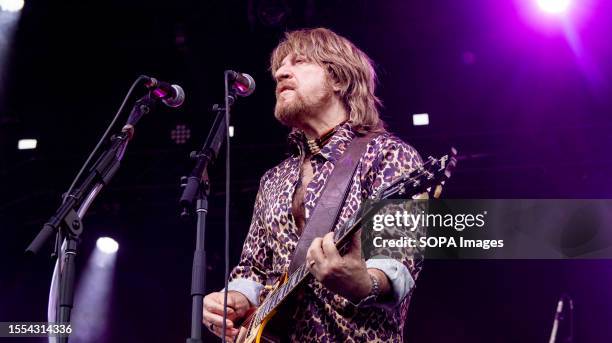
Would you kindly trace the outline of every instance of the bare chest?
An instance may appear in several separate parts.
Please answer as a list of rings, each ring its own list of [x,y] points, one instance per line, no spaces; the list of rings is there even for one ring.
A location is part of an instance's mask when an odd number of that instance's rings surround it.
[[[297,185],[295,191],[293,195],[292,204],[292,213],[294,217],[298,230],[300,236],[305,224],[305,213],[304,206],[305,196],[308,185],[313,179],[313,169],[311,163],[310,158],[305,158],[301,166],[300,170],[300,174]]]

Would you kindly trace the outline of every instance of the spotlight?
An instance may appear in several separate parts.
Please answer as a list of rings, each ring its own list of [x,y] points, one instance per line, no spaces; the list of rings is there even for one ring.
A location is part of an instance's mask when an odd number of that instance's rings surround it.
[[[0,9],[4,11],[11,12],[17,12],[21,10],[23,8],[24,4],[24,0],[0,0]]]
[[[553,14],[560,14],[566,12],[570,4],[570,0],[537,0],[538,5],[542,11]]]
[[[413,125],[416,126],[422,126],[429,125],[429,118],[428,113],[423,113],[419,114],[413,114]]]
[[[113,254],[117,252],[119,246],[117,242],[113,239],[109,237],[102,237],[97,240],[96,245],[97,249],[98,249],[102,252],[108,254]]]
[[[18,142],[18,150],[23,150],[36,149],[37,145],[37,140],[35,139],[20,139]]]
[[[234,126],[229,126],[229,135],[230,137],[234,137]]]

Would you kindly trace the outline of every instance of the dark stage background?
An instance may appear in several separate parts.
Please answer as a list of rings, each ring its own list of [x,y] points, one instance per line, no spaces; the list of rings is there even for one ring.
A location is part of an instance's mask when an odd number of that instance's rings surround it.
[[[236,262],[248,227],[259,177],[284,157],[286,129],[273,120],[273,83],[268,68],[268,56],[286,29],[326,26],[351,39],[377,62],[384,117],[390,130],[417,148],[423,156],[445,154],[451,145],[460,149],[460,165],[446,189],[447,198],[610,198],[611,138],[612,2],[606,0],[574,1],[582,6],[570,36],[549,18],[538,19],[524,8],[529,1],[449,0],[427,1],[341,1],[205,1],[27,1],[12,40],[3,43],[4,64],[1,68],[0,127],[0,321],[44,321],[52,265],[47,255],[25,260],[22,251],[60,204],[60,198],[111,119],[132,81],[142,73],[183,85],[188,97],[183,109],[160,111],[142,119],[119,172],[91,209],[84,221],[86,230],[78,261],[81,273],[98,237],[110,235],[120,243],[110,305],[107,333],[99,342],[179,342],[188,337],[191,301],[189,293],[195,225],[179,220],[179,178],[190,170],[189,152],[200,147],[211,123],[210,105],[222,100],[224,69],[248,72],[257,80],[257,92],[236,104],[233,111],[231,237],[231,264]],[[564,291],[572,295],[575,306],[575,342],[612,342],[612,261],[550,261],[516,260],[512,261],[428,261],[417,284],[406,328],[406,342],[542,342],[548,339],[557,300]],[[221,162],[212,171],[211,211],[208,222],[209,290],[223,287],[223,170]],[[178,124],[190,128],[191,138],[179,145],[170,136]],[[17,151],[18,138],[38,138],[38,149]],[[429,126],[412,126],[412,113],[430,113]]]

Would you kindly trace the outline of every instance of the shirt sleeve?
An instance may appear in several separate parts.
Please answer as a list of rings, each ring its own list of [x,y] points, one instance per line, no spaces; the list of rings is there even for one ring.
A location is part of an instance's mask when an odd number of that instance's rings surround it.
[[[392,290],[391,298],[389,297],[383,301],[380,301],[375,304],[388,310],[393,310],[406,296],[415,286],[415,281],[406,266],[400,261],[390,258],[371,258],[366,261],[366,265],[368,269],[372,268],[381,270],[387,277],[389,279]]]
[[[241,293],[248,299],[252,306],[259,307],[259,295],[264,286],[261,283],[244,278],[236,278],[228,283],[228,291],[237,291]],[[222,288],[221,292],[224,290]]]
[[[228,286],[228,290],[232,290],[239,291],[247,297],[253,306],[259,306],[259,294],[267,278],[266,271],[272,270],[272,253],[269,248],[268,241],[268,233],[264,225],[263,215],[265,174],[261,181],[255,202],[252,219],[246,239],[245,239],[239,263],[234,267],[230,274]]]
[[[388,185],[400,177],[409,173],[422,165],[422,159],[416,150],[411,146],[392,136],[387,138],[387,142],[383,144],[377,157],[373,162],[372,167],[366,178],[367,182],[364,188],[367,192],[367,197],[373,197],[379,190]],[[389,279],[392,290],[391,296],[373,305],[392,310],[401,303],[414,287],[420,269],[423,256],[417,251],[407,250],[400,253],[376,255],[366,260],[367,268],[373,268],[381,270]]]

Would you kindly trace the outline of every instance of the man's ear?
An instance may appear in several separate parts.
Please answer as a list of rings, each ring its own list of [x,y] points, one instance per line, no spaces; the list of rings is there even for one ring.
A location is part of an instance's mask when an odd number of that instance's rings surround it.
[[[327,72],[327,76],[329,84],[332,86],[332,89],[334,93],[338,93],[342,91],[343,87],[342,86],[338,81],[333,69],[329,66],[328,67]]]
[[[331,83],[332,89],[334,93],[340,93],[343,89],[343,88],[340,84],[340,83],[332,79],[331,78]]]

